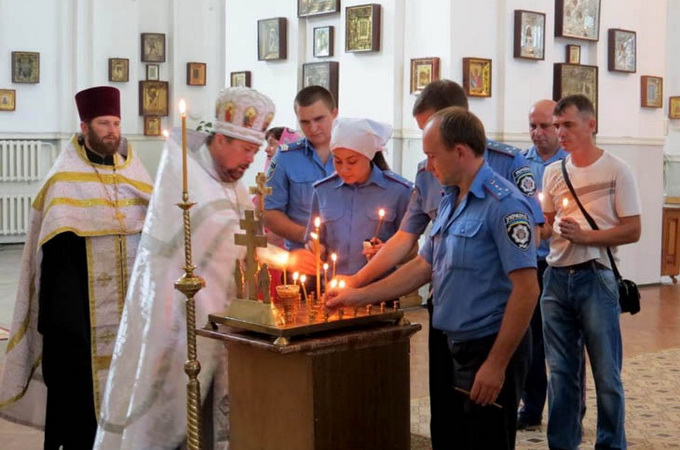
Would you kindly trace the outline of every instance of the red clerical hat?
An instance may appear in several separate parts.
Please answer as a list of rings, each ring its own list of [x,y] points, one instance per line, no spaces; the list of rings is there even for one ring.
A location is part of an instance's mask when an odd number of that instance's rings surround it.
[[[79,114],[81,121],[89,121],[97,117],[104,116],[115,116],[120,118],[120,91],[116,88],[108,86],[100,86],[83,90],[77,93],[75,97]]]

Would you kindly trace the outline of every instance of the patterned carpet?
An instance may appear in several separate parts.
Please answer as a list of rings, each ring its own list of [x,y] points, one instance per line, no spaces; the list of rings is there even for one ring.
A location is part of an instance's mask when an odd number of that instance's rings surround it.
[[[629,449],[662,449],[669,448],[680,449],[680,349],[671,349],[653,353],[644,354],[624,360],[623,379],[626,395],[626,430]],[[592,376],[588,372],[587,389],[587,412],[584,422],[583,448],[594,448],[596,421],[596,402]],[[422,398],[411,401],[411,432],[415,435],[429,437],[429,398]],[[517,439],[517,450],[547,449],[547,443],[544,425],[536,428],[518,432]],[[429,444],[417,439],[417,449],[429,449]]]

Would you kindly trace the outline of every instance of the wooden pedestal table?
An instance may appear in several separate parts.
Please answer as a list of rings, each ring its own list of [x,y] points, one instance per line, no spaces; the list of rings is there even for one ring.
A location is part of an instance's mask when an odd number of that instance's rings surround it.
[[[306,338],[297,338],[285,347],[273,345],[268,337],[252,333],[239,331],[220,325],[216,331],[198,330],[200,336],[221,340],[228,347],[230,411],[231,450],[266,449],[286,450],[337,449],[410,449],[410,424],[409,361],[410,337],[422,327],[418,324],[397,325],[391,324],[376,324],[358,329],[344,330]]]

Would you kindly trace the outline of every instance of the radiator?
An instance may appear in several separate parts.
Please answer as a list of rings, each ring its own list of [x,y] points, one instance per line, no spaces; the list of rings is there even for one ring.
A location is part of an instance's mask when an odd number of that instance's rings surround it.
[[[28,230],[31,210],[32,196],[28,195],[0,195],[0,235],[10,236],[15,235],[22,235],[26,234]]]
[[[14,182],[39,181],[41,178],[41,148],[42,142],[37,140],[2,140],[0,143],[0,182]]]

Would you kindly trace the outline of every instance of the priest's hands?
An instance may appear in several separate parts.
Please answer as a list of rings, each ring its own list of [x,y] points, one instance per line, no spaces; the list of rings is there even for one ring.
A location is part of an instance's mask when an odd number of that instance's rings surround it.
[[[297,249],[290,252],[287,269],[291,272],[295,272],[296,271],[305,274],[314,276],[316,273],[316,267],[315,254],[306,249]]]

